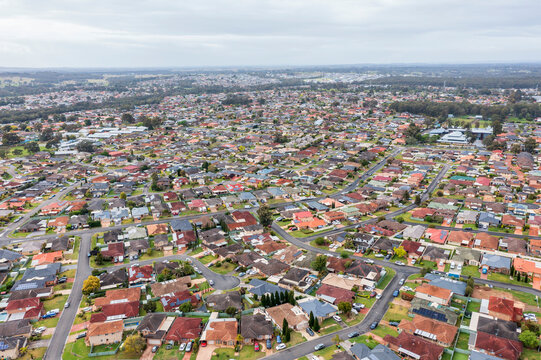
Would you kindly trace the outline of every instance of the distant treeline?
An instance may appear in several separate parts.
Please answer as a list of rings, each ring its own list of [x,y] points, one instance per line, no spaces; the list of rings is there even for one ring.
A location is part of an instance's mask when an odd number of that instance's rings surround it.
[[[457,77],[443,77],[421,76],[394,76],[384,77],[372,80],[363,81],[364,84],[381,85],[410,86],[429,86],[442,87],[444,86],[449,87],[468,88],[483,89],[487,88],[494,89],[507,89],[514,88],[519,89],[530,88],[534,88],[541,83],[541,75],[533,75],[528,76],[524,75],[509,76],[498,77],[481,77],[477,76]]]
[[[454,116],[475,115],[481,115],[485,118],[493,118],[504,119],[509,116],[531,120],[537,117],[541,117],[541,104],[531,103],[524,103],[524,102],[506,105],[479,105],[466,102],[443,102],[421,101],[402,101],[390,104],[390,108],[397,112],[405,112],[434,117],[447,117],[448,114],[453,114]]]

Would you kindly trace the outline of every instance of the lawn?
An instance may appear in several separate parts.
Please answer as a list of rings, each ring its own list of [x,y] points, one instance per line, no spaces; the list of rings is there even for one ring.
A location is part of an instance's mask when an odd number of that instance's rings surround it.
[[[258,352],[254,351],[254,346],[253,344],[251,345],[247,345],[243,346],[239,354],[241,360],[252,360],[264,357],[266,353],[262,351],[258,351]],[[261,343],[260,344],[260,348],[264,346],[265,346],[263,342]]]
[[[63,290],[72,289],[74,283],[72,282],[65,282],[67,283],[58,284],[54,286],[53,287],[53,288],[55,292]]]
[[[302,334],[298,332],[294,331],[292,332],[291,333],[291,338],[289,342],[287,343],[288,347],[290,347],[306,341],[306,338],[302,336]]]
[[[318,356],[326,360],[330,360],[335,353],[338,352],[342,351],[342,349],[338,349],[335,345],[332,345],[321,350],[317,351],[314,352],[314,355]]]
[[[469,359],[469,355],[468,354],[464,354],[457,352],[456,351],[453,355],[452,360],[467,360]]]
[[[215,260],[216,258],[215,256],[211,255],[207,255],[198,259],[201,263],[206,265],[207,264]]]
[[[498,273],[491,273],[488,275],[488,279],[491,280],[506,283],[517,285],[525,287],[532,287],[532,285],[531,284],[516,280],[515,278],[511,278],[507,275]]]
[[[120,351],[114,355],[105,356],[89,357],[90,347],[87,347],[82,338],[74,342],[66,344],[62,357],[63,360],[91,360],[89,359],[98,360],[108,360],[131,359],[138,359],[141,357],[138,355],[132,354]],[[114,344],[113,347],[119,346],[118,344]]]
[[[59,316],[52,318],[42,319],[33,324],[35,328],[37,328],[43,326],[49,328],[54,328],[57,326],[60,316]]]
[[[379,289],[385,289],[386,287],[389,283],[394,277],[396,273],[392,268],[386,267],[385,268],[386,272],[387,272],[384,278],[377,287]]]
[[[214,271],[215,273],[222,274],[226,274],[234,270],[236,266],[233,264],[229,262],[222,262],[220,267],[215,265],[210,268],[210,270]]]
[[[357,296],[355,300],[356,303],[364,304],[367,308],[371,308],[374,303],[375,303],[376,299],[376,297],[369,298],[358,296]],[[368,294],[371,292],[363,291],[363,294]]]
[[[312,240],[309,244],[314,247],[320,249],[324,250],[328,250],[329,249],[329,245],[318,245],[316,244],[316,240]]]
[[[337,331],[341,329],[341,326],[337,324],[336,325],[332,325],[324,329],[321,329],[319,333],[321,336],[329,334]]]
[[[59,296],[56,296],[53,298],[49,300],[43,301],[44,309],[46,312],[50,310],[57,309],[62,310],[66,301],[67,301],[68,297],[68,295],[63,295]]]
[[[185,352],[183,350],[182,352],[178,350],[178,346],[174,346],[172,349],[168,350],[167,351],[165,346],[160,346],[158,350],[155,355],[156,360],[157,359],[170,360],[179,360],[183,359],[184,355]]]
[[[79,255],[79,251],[80,239],[79,237],[76,237],[73,246],[73,253],[66,256],[66,258],[73,260],[77,260]]]
[[[390,321],[395,321],[399,322],[404,319],[411,319],[408,315],[408,308],[404,306],[391,303],[390,303],[387,311],[383,318],[383,320]]]
[[[234,349],[228,348],[219,348],[214,351],[215,355],[211,356],[211,360],[224,360],[235,359],[235,353]]]
[[[507,292],[512,294],[515,298],[516,299],[524,303],[534,306],[538,306],[538,304],[536,300],[536,296],[532,294],[524,292],[518,292],[520,291],[501,289]]]
[[[364,335],[362,335],[360,336],[349,340],[352,342],[357,343],[362,343],[366,345],[371,349],[372,349],[378,345],[379,343],[370,336]]]
[[[462,272],[461,274],[464,276],[470,276],[474,278],[479,278],[480,276],[479,268],[476,266],[468,265],[463,267]]]
[[[458,338],[458,340],[456,344],[456,347],[464,350],[468,350],[468,346],[469,334],[464,332],[460,332]]]
[[[524,348],[520,358],[522,360],[537,360],[541,357],[541,353],[531,349]]]
[[[470,312],[479,312],[481,303],[479,302],[470,301],[467,306],[466,310]]]
[[[377,328],[371,331],[374,334],[383,338],[386,336],[384,335],[398,336],[398,330],[397,332],[394,328],[385,326],[383,325],[379,325]]]
[[[72,269],[63,272],[59,274],[59,277],[63,277],[64,276],[68,278],[75,278],[76,273],[76,269]]]
[[[42,359],[47,349],[46,347],[40,347],[42,348],[31,349],[27,350],[27,351],[25,355],[19,357],[18,359],[23,360],[38,360]]]

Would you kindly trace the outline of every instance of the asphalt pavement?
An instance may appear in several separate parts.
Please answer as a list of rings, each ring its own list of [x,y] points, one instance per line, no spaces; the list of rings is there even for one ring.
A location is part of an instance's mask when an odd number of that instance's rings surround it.
[[[58,360],[62,358],[62,354],[69,334],[82,298],[82,293],[83,281],[87,279],[91,274],[92,270],[89,265],[89,261],[87,254],[90,250],[91,242],[91,238],[88,234],[81,237],[77,270],[75,280],[69,298],[70,306],[62,310],[59,320],[43,359],[52,360]]]

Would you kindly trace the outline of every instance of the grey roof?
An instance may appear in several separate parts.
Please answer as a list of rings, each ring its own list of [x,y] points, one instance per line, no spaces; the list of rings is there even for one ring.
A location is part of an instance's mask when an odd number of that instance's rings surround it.
[[[349,349],[357,359],[362,360],[400,360],[400,358],[391,350],[387,347],[383,345],[379,344],[372,350],[362,343],[356,343]]]
[[[265,294],[269,294],[279,292],[286,292],[287,290],[281,287],[267,282],[259,279],[252,279],[249,284],[253,287],[248,291],[251,293],[255,295],[261,296]]]
[[[264,315],[260,314],[255,315],[250,315],[242,316],[240,324],[241,324],[241,335],[246,339],[256,339],[262,336],[272,336],[274,331],[272,322],[266,320]]]
[[[484,254],[483,257],[481,264],[486,265],[492,268],[503,268],[510,269],[511,264],[511,260],[510,258],[497,255],[489,254]]]
[[[459,281],[444,277],[434,274],[429,273],[424,276],[427,280],[430,280],[430,284],[438,287],[447,289],[451,291],[456,294],[465,295],[465,290],[467,285],[464,281]]]
[[[337,308],[328,303],[324,302],[314,299],[310,299],[310,300],[297,303],[299,307],[300,306],[306,314],[313,313],[315,317],[319,317],[323,318],[327,317],[331,314],[337,312]]]
[[[193,227],[191,223],[187,220],[183,220],[175,219],[170,222],[170,225],[173,231],[188,231],[193,230]]]
[[[4,249],[0,249],[0,259],[4,259],[12,261],[16,260],[22,257],[23,256],[19,253]]]
[[[479,352],[474,350],[470,354],[469,360],[502,360],[502,358],[501,358],[483,353]]]

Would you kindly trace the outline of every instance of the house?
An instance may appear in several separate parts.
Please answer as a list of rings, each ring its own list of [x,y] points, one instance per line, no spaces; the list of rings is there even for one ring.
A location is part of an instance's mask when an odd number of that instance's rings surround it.
[[[124,243],[122,242],[118,242],[116,243],[111,243],[107,244],[107,249],[105,250],[101,250],[101,254],[106,258],[110,258],[114,263],[121,262],[123,262],[124,256]]]
[[[494,296],[490,296],[488,306],[488,314],[494,318],[509,321],[519,322],[522,318],[522,309],[515,306],[514,300],[506,299]]]
[[[523,255],[527,255],[528,251],[528,243],[524,239],[507,237],[499,240],[498,245],[498,249],[506,251],[511,254]]]
[[[429,228],[425,230],[424,237],[425,238],[435,243],[441,244],[445,244],[446,243],[449,232],[448,230],[437,229],[433,228]]]
[[[160,297],[169,294],[183,291],[187,290],[191,285],[191,280],[190,276],[185,276],[183,277],[177,278],[170,280],[162,282],[158,282],[151,284],[151,290],[154,296]],[[158,268],[158,266],[155,267]]]
[[[474,233],[472,233],[464,231],[450,231],[450,232],[447,238],[447,243],[451,243],[455,245],[469,247],[471,247],[472,243],[473,243]]]
[[[85,344],[88,346],[94,346],[108,344],[120,343],[122,340],[123,328],[124,328],[122,319],[117,321],[90,323],[88,327],[87,333],[85,339]]]
[[[302,289],[303,288],[307,288],[308,284],[305,280],[308,275],[309,275],[309,271],[307,270],[295,267],[291,267],[288,271],[282,278],[279,283],[290,288],[298,287]]]
[[[192,295],[191,291],[186,290],[164,295],[161,297],[160,301],[163,307],[166,312],[171,312],[180,306],[185,303],[190,302],[192,306],[192,308],[196,308],[200,300],[200,295],[198,294]]]
[[[521,272],[519,273],[528,274],[532,278],[533,288],[539,290],[541,289],[541,262],[526,260],[519,257],[515,257],[513,261],[513,265],[516,272]]]
[[[443,260],[446,263],[449,258],[449,254],[450,256],[451,251],[447,249],[443,249],[439,247],[432,246],[428,246],[424,252],[422,258],[424,260],[426,260],[438,263]]]
[[[480,251],[467,248],[456,248],[451,260],[458,264],[462,264],[474,266],[479,266],[481,261],[481,257],[482,253]]]
[[[29,298],[14,300],[9,301],[5,310],[9,316],[8,321],[15,320],[24,319],[35,320],[39,320],[43,312],[43,304],[38,296],[33,298]]]
[[[147,340],[147,345],[152,346],[156,345],[158,346],[162,344],[163,340],[175,318],[173,317],[169,317],[165,314],[161,313],[148,313],[141,321],[137,327],[136,330],[141,336]]]
[[[284,318],[286,319],[290,327],[295,330],[298,331],[306,329],[308,326],[308,317],[299,306],[294,306],[288,303],[285,303],[280,305],[268,308],[265,310],[267,315],[269,316],[276,327],[280,329],[282,328]]]
[[[42,253],[33,256],[31,263],[31,266],[36,266],[50,264],[61,261],[63,258],[63,252],[61,251],[54,251],[56,252]]]
[[[105,306],[110,305],[115,305],[122,304],[139,301],[141,294],[141,288],[137,287],[132,288],[122,289],[115,289],[107,290],[104,297],[100,297],[95,299],[93,307],[93,311],[96,311]]]
[[[315,318],[322,322],[326,319],[338,313],[338,308],[326,302],[322,302],[316,299],[304,299],[300,301],[299,300],[298,305],[308,317],[311,312],[312,312]]]
[[[16,337],[4,337],[0,338],[0,359],[15,359],[19,358],[21,348],[26,348],[28,341],[27,337],[21,336]]]
[[[92,314],[90,319],[90,323],[103,322],[122,319],[127,318],[135,317],[139,315],[139,307],[140,303],[138,299],[137,300],[128,302],[119,302],[101,305],[101,312],[96,313]]]
[[[345,289],[328,284],[323,283],[320,287],[316,292],[316,296],[320,299],[329,303],[337,306],[340,302],[347,302],[352,303],[355,298],[355,294],[352,290]]]
[[[237,291],[233,291],[220,294],[213,294],[209,295],[206,299],[207,305],[211,307],[216,311],[224,312],[226,310],[230,307],[233,307],[239,311],[243,310],[243,305],[242,298],[241,294]]]
[[[421,299],[427,300],[442,305],[448,306],[450,303],[453,294],[451,290],[446,289],[438,287],[433,285],[427,284],[423,284],[416,288],[416,292],[415,296]]]
[[[457,280],[447,277],[440,276],[436,274],[428,273],[423,277],[427,280],[429,280],[429,284],[452,291],[453,294],[457,294],[465,297],[465,293],[467,285],[465,282]]]
[[[252,315],[245,315],[241,317],[241,334],[244,339],[244,343],[248,344],[252,343],[256,341],[264,341],[268,339],[272,339],[274,332],[273,325],[271,321],[266,319],[265,315],[261,314],[256,314]]]
[[[420,239],[423,235],[426,229],[426,227],[421,225],[411,225],[413,226],[408,226],[403,232],[403,238],[406,239],[412,239],[416,240]]]
[[[477,233],[474,242],[474,247],[483,250],[493,251],[498,250],[498,237],[490,235],[484,232],[479,232],[481,233]]]
[[[489,334],[508,339],[513,340],[519,340],[518,335],[517,328],[517,323],[509,321],[495,319],[489,318],[491,317],[480,316],[477,322],[477,331],[480,332],[481,331]]]
[[[365,359],[374,360],[401,360],[392,350],[382,344],[378,344],[375,348],[371,349],[363,343],[356,343],[349,349],[355,360],[367,360]],[[335,360],[333,356],[332,360]]]
[[[274,294],[278,292],[280,293],[288,291],[281,287],[267,282],[260,279],[252,279],[249,284],[252,287],[248,291],[251,293],[260,297],[264,295]]]
[[[404,331],[412,335],[416,335],[445,347],[449,347],[453,342],[457,333],[458,329],[456,326],[451,325],[432,319],[418,315],[416,315],[412,321],[404,319],[401,321],[398,327],[399,332]]]
[[[481,268],[485,271],[490,271],[497,272],[505,274],[509,274],[511,266],[511,258],[506,257],[498,255],[484,253],[482,256],[481,264]]]
[[[161,223],[163,224],[153,224],[147,225],[147,228],[148,236],[154,236],[160,234],[167,234],[168,232],[168,225],[165,223]]]
[[[217,319],[217,313],[213,313],[210,318],[200,338],[200,342],[204,344],[230,346],[235,346],[238,330],[238,323],[236,319],[226,318]]]
[[[0,324],[0,338],[24,336],[26,338],[30,338],[32,331],[32,326],[29,319],[22,319],[1,323]]]
[[[515,340],[511,340],[493,335],[480,331],[477,335],[475,342],[475,349],[494,356],[507,360],[518,360],[522,352],[523,348],[521,342]]]
[[[403,330],[396,338],[390,335],[386,335],[383,340],[386,345],[393,350],[398,353],[409,358],[427,360],[439,360],[443,353],[444,347],[425,340],[418,336],[412,335]]]
[[[129,285],[133,285],[138,284],[145,282],[149,282],[153,280],[153,270],[152,265],[148,265],[140,266],[132,265],[128,270]]]
[[[109,272],[102,273],[99,278],[100,280],[100,286],[101,290],[105,290],[123,286],[125,284],[127,284],[128,280],[127,274],[124,268],[120,268]]]
[[[181,343],[189,341],[193,341],[200,337],[202,331],[203,325],[201,318],[176,317],[174,321],[169,329],[165,338],[166,341],[172,341],[176,343]]]

